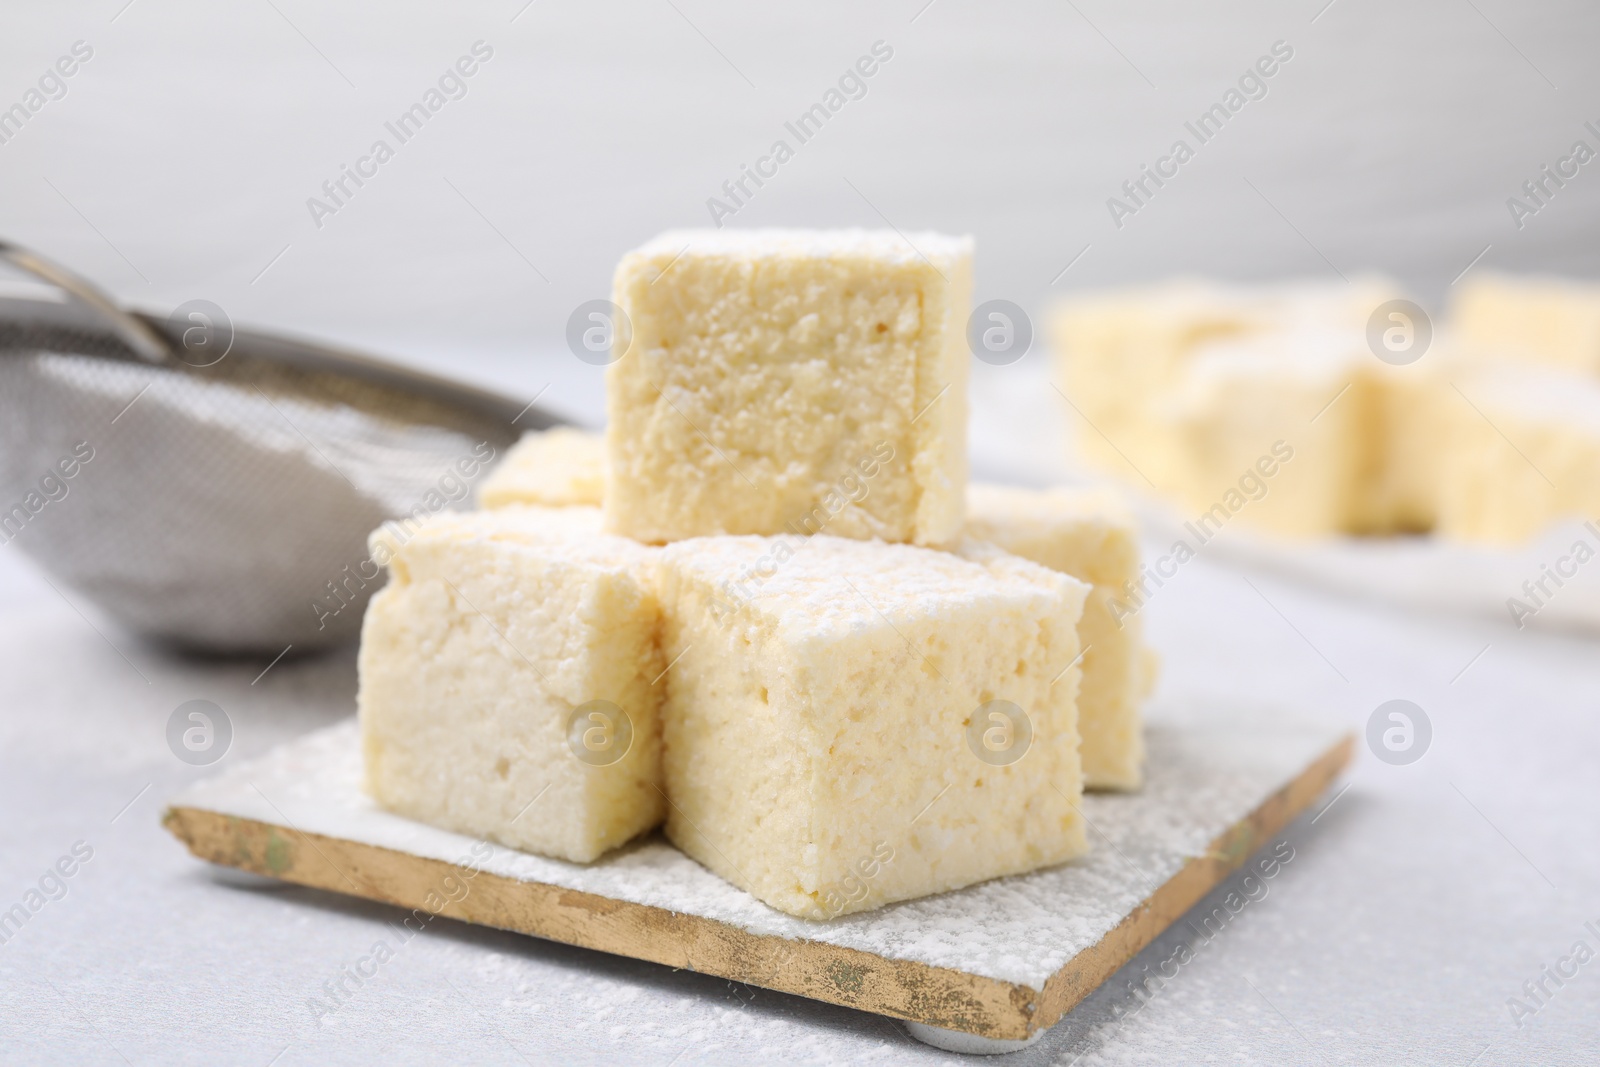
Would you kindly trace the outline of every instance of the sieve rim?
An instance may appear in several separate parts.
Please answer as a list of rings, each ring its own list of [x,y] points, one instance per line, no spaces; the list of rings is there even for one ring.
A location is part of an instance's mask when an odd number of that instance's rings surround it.
[[[500,393],[401,365],[378,356],[276,330],[230,327],[231,343],[224,356],[233,355],[236,362],[268,364],[358,380],[377,387],[413,395],[499,423],[513,441],[520,432],[571,424],[568,420]],[[64,337],[91,326],[122,344],[99,347],[94,356],[191,373],[199,369],[176,356],[183,343],[182,328],[157,314],[124,307],[88,279],[46,257],[0,237],[0,258],[65,294],[71,301],[65,305],[33,300],[0,298],[0,321],[20,321],[25,319],[61,330]],[[0,346],[0,354],[37,351],[36,346]],[[26,306],[26,317],[14,313]]]

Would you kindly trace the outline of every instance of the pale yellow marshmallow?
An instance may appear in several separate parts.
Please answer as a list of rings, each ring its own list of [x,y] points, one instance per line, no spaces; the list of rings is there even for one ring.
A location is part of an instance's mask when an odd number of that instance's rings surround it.
[[[1454,340],[1469,351],[1498,360],[1535,363],[1592,377],[1600,375],[1600,283],[1545,277],[1518,277],[1474,272],[1458,284],[1450,325]]]
[[[1183,387],[1196,355],[1212,345],[1264,337],[1296,324],[1361,337],[1370,313],[1394,291],[1392,284],[1375,278],[1357,278],[1352,284],[1296,283],[1255,287],[1185,280],[1078,295],[1058,302],[1048,318],[1058,376],[1069,402],[1076,450],[1082,459],[1111,474],[1167,494],[1186,492],[1192,481],[1184,436],[1169,409],[1173,395]]]
[[[590,505],[598,507],[602,503],[604,483],[604,456],[603,437],[599,434],[570,427],[558,427],[545,431],[526,434],[506,455],[480,487],[478,497],[480,507],[494,508],[515,504],[554,506]]]
[[[413,531],[384,527],[371,538],[375,558],[389,566],[390,582],[368,604],[359,659],[359,706],[368,790],[382,806],[413,819],[544,855],[586,863],[659,823],[665,804],[659,788],[659,688],[650,685],[663,668],[658,645],[659,607],[647,583],[654,550],[600,532],[596,508],[516,508],[436,516]]]
[[[1076,717],[1078,616],[1089,586],[983,543],[964,543],[951,552],[824,537],[715,537],[680,541],[661,550],[659,588],[664,610],[663,657],[669,661],[663,717],[668,837],[693,858],[777,909],[802,917],[827,918],[1059,863],[1085,851],[1085,828],[1077,807],[1082,785]],[[995,700],[1010,701],[1027,719],[997,710]]]
[[[966,474],[966,325],[970,307],[972,242],[967,238],[865,231],[730,230],[669,232],[623,258],[614,277],[614,299],[631,323],[631,344],[607,370],[607,529],[653,543],[709,534],[777,534],[788,531],[935,544],[953,538],[960,530]]]
[[[1480,366],[1453,376],[1450,389],[1439,392],[1434,425],[1439,426],[1439,446],[1449,457],[1439,487],[1439,531],[1449,538],[1509,545],[1529,539],[1558,521],[1576,519],[1600,520],[1600,382],[1555,371],[1503,365]]]
[[[967,535],[1093,585],[1078,625],[1083,652],[1078,703],[1078,719],[1085,786],[1092,789],[1135,789],[1141,784],[1144,752],[1139,703],[1154,684],[1155,654],[1143,644],[1140,616],[1119,617],[1111,606],[1141,580],[1137,524],[1115,493],[1105,489],[1055,489],[1042,491],[973,483],[968,490]]]
[[[1079,452],[1090,462],[1136,484],[1152,486],[1212,532],[1231,521],[1296,537],[1426,531],[1434,522],[1441,455],[1430,420],[1434,397],[1445,382],[1437,343],[1419,363],[1395,366],[1376,357],[1367,337],[1383,306],[1397,297],[1398,287],[1380,278],[1360,278],[1349,284],[1295,284],[1249,288],[1180,283],[1076,298],[1059,307],[1054,320],[1060,370],[1076,409]]]

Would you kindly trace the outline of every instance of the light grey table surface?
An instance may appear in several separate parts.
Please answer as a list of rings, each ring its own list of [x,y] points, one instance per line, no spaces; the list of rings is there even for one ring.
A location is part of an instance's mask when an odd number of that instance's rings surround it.
[[[174,759],[163,734],[171,710],[190,698],[212,699],[228,712],[237,733],[225,761],[241,760],[353,711],[354,659],[348,652],[265,664],[177,661],[117,630],[47,584],[12,545],[0,554],[0,906],[10,907],[80,840],[94,855],[0,952],[0,1062],[321,1064],[374,1062],[685,1063],[927,1063],[958,1059],[914,1043],[891,1021],[689,973],[441,920],[408,944],[332,1016],[319,1019],[306,1003],[389,930],[395,910],[299,888],[245,889],[221,883],[158,826],[164,799],[205,772]],[[1402,696],[1424,707],[1435,730],[1429,751],[1412,766],[1387,766],[1363,750],[1346,791],[1314,824],[1305,816],[1286,833],[1296,859],[1142,1010],[1126,982],[1176,949],[1175,933],[1150,948],[1016,1063],[1158,1062],[1515,1064],[1592,1062],[1600,1053],[1600,962],[1591,962],[1518,1028],[1506,1003],[1581,939],[1600,947],[1583,923],[1599,923],[1600,675],[1594,643],[1520,633],[1496,623],[1400,615],[1215,566],[1202,554],[1148,606],[1150,636],[1166,660],[1158,701],[1231,700],[1344,717],[1359,729],[1379,702]]]

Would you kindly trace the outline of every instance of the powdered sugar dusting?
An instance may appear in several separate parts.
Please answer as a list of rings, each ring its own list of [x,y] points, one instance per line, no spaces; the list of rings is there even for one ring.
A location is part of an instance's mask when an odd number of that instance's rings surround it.
[[[865,259],[904,264],[924,259],[937,266],[951,268],[959,259],[972,256],[974,242],[970,236],[951,236],[930,232],[913,232],[903,235],[896,231],[856,229],[816,230],[765,228],[750,229],[732,228],[724,229],[689,229],[664,232],[637,249],[632,255],[672,259],[682,256],[696,257]]]
[[[819,923],[786,916],[718,878],[653,834],[590,865],[571,864],[496,847],[480,868],[512,879],[543,883],[725,922],[753,934],[812,940],[1039,988],[1051,974],[1098,941],[1163,882],[1339,740],[1338,729],[1264,713],[1191,714],[1156,718],[1149,730],[1149,784],[1142,793],[1088,795],[1082,801],[1092,843],[1091,855],[1063,866]],[[450,862],[463,860],[476,843],[473,839],[407,820],[379,809],[360,789],[362,771],[357,726],[352,719],[308,736],[183,792],[171,803],[267,822]]]
[[[946,546],[943,551],[909,545],[818,535],[804,539],[794,537],[726,536],[686,539],[661,549],[662,564],[692,573],[712,586],[723,589],[795,636],[877,627],[886,619],[892,624],[947,618],[952,605],[979,610],[1019,603],[1048,604],[1054,597],[1080,602],[1087,585],[974,540]]]

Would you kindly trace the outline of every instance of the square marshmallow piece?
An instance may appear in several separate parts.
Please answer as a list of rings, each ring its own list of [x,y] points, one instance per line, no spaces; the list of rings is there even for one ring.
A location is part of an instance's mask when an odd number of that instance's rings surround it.
[[[607,370],[607,529],[645,541],[662,542],[709,534],[819,533],[896,542],[939,543],[959,536],[966,476],[966,329],[970,306],[972,241],[968,238],[866,231],[725,230],[669,232],[623,258],[614,277],[614,299],[631,324],[631,343]]]
[[[1078,629],[1083,648],[1082,673],[1078,699],[1078,721],[1085,786],[1096,789],[1134,789],[1141,785],[1144,750],[1139,705],[1154,683],[1156,656],[1143,642],[1140,616],[1118,611],[1118,601],[1131,595],[1126,585],[1140,581],[1137,524],[1114,492],[1104,489],[1058,489],[1046,491],[976,484],[969,487],[967,533],[973,539],[991,542],[1007,551],[1091,584]]]
[[[1476,356],[1519,363],[1541,364],[1591,377],[1600,377],[1600,283],[1550,277],[1519,277],[1476,272],[1462,281],[1453,304],[1450,324],[1455,340]]]
[[[412,819],[552,857],[585,863],[659,823],[664,805],[659,783],[658,676],[662,668],[656,641],[659,611],[644,577],[654,550],[599,532],[599,513],[594,508],[508,508],[496,511],[437,516],[410,532],[389,524],[372,535],[374,558],[388,563],[390,582],[367,607],[359,659],[359,707],[368,789],[380,805]]]
[[[498,508],[513,504],[529,504],[557,507],[580,505],[599,506],[603,498],[604,467],[602,438],[597,434],[571,427],[558,427],[526,434],[508,452],[479,489],[478,500],[482,508]]]
[[[715,537],[682,541],[661,550],[658,584],[663,605],[663,658],[671,662],[663,708],[663,774],[671,798],[665,832],[683,851],[776,909],[818,920],[1064,862],[1086,849],[1076,715],[1078,617],[1088,586],[980,542],[963,543],[950,552],[821,536],[810,538]]]

